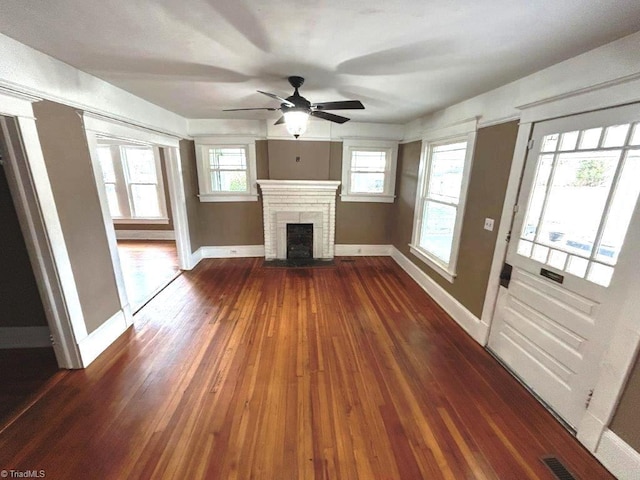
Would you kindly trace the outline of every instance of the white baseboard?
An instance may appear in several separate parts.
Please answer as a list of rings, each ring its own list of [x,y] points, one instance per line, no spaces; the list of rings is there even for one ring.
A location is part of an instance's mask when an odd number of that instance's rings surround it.
[[[595,453],[596,458],[614,475],[621,480],[640,480],[640,453],[636,451],[613,432],[607,429],[603,434],[598,447]]]
[[[39,326],[37,327],[0,327],[0,349],[31,348],[51,347],[52,343],[50,337],[50,329],[46,326]]]
[[[398,265],[416,281],[464,330],[475,340],[482,345],[485,345],[489,326],[484,323],[432,279],[396,248],[392,247],[391,255]]]
[[[115,230],[117,240],[175,240],[175,232],[172,230]]]
[[[392,252],[393,246],[391,245],[369,245],[347,244],[335,244],[335,256],[390,256]]]
[[[265,257],[265,249],[264,245],[242,245],[238,246],[202,246],[195,255],[199,256],[201,258],[225,258],[248,257]]]
[[[78,343],[83,366],[84,369],[91,363],[119,337],[123,333],[128,329],[125,313],[121,310],[114,315],[94,331]]]

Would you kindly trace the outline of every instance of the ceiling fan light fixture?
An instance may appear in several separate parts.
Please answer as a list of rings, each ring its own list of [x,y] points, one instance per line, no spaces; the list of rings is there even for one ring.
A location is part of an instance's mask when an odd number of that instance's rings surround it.
[[[296,138],[305,133],[307,127],[309,116],[309,112],[302,110],[290,110],[284,113],[285,124],[288,132]]]

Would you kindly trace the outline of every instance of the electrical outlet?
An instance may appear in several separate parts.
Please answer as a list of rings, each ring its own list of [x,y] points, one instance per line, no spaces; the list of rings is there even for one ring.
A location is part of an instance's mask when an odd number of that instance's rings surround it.
[[[484,229],[489,231],[493,231],[494,225],[494,219],[489,218],[485,218],[484,227]]]

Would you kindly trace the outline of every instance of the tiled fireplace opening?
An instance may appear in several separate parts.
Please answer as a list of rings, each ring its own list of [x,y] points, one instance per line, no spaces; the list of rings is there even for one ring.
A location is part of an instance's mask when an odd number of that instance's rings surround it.
[[[313,259],[313,223],[289,223],[286,225],[287,231],[287,259]]]

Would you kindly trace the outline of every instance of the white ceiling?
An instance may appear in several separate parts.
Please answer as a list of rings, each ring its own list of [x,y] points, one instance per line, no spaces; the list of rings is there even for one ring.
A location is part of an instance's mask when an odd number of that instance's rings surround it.
[[[278,106],[277,102],[255,92],[259,88],[285,97],[293,93],[285,77],[299,74],[307,79],[300,93],[312,102],[360,98],[367,110],[335,112],[363,122],[404,123],[511,81],[631,33],[640,27],[640,4],[639,0],[358,0],[138,0],[126,2],[115,0],[0,0],[0,32],[187,118],[278,118],[278,112],[220,112],[226,108]]]

